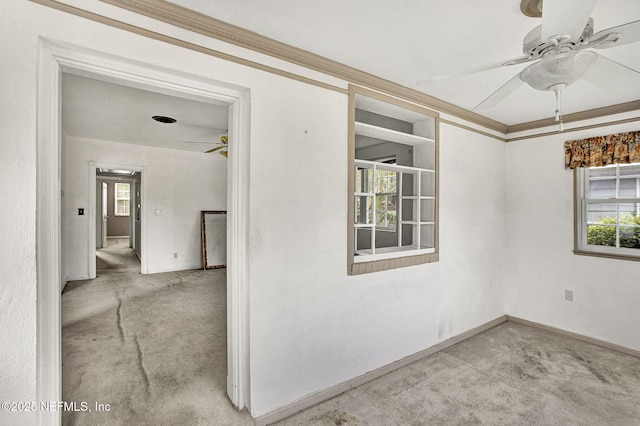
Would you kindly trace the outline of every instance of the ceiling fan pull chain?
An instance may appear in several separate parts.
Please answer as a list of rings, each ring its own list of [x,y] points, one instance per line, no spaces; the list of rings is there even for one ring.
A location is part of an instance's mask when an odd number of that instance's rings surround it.
[[[563,132],[563,122],[561,110],[562,106],[562,88],[564,87],[556,87],[554,91],[556,96],[555,122],[559,123],[559,132]]]

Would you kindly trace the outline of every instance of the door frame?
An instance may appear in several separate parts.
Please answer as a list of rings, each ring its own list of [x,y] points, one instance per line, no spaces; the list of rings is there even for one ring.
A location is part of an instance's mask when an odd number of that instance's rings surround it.
[[[228,236],[227,241],[227,393],[233,404],[239,409],[246,407],[250,410],[249,378],[249,266],[248,262],[249,242],[249,190],[250,94],[249,89],[176,70],[172,70],[109,54],[40,36],[38,46],[38,60],[36,144],[37,163],[36,210],[37,313],[36,330],[36,396],[39,401],[62,401],[61,334],[61,291],[62,287],[61,242],[61,77],[64,72],[198,100],[223,103],[229,106],[229,149],[227,181]],[[39,410],[37,424],[58,426],[61,422],[61,412]]]
[[[140,198],[141,210],[140,219],[141,223],[140,248],[140,274],[148,274],[147,239],[147,216],[146,199],[144,195],[145,187],[145,176],[146,166],[103,162],[89,161],[89,186],[88,190],[89,198],[89,206],[94,206],[89,211],[89,220],[88,233],[89,237],[88,244],[88,264],[89,278],[93,279],[97,277],[96,268],[96,243],[97,239],[96,230],[96,225],[98,212],[96,211],[97,199],[97,187],[96,183],[98,179],[97,170],[100,168],[135,171],[140,173]],[[130,233],[135,231],[130,219]],[[133,183],[133,180],[125,179],[122,182]],[[132,208],[131,213],[132,218],[134,213]]]
[[[95,224],[94,223],[96,238],[95,237],[96,245],[96,250],[103,248],[104,244],[104,238],[105,232],[103,223],[105,214],[104,211],[104,205],[107,204],[103,198],[106,198],[107,188],[103,187],[106,185],[106,181],[96,178],[95,187],[96,185],[96,205],[95,209],[96,213]],[[99,245],[101,247],[98,247],[98,242],[100,242]],[[97,218],[100,216],[100,219]],[[64,220],[64,217],[61,219]],[[64,230],[63,233],[64,236]]]

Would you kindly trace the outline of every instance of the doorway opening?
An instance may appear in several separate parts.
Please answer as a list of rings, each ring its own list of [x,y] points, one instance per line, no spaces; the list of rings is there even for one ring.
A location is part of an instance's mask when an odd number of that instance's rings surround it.
[[[61,161],[64,157],[63,134],[61,127],[61,77],[66,73],[182,97],[227,105],[229,111],[228,130],[227,204],[229,237],[227,241],[228,265],[226,272],[226,325],[228,336],[227,343],[226,393],[237,409],[248,407],[248,271],[248,250],[249,159],[248,150],[249,114],[249,93],[246,89],[177,71],[173,71],[110,55],[61,42],[42,38],[40,42],[38,93],[38,133],[37,152],[39,165],[37,183],[37,269],[38,285],[37,354],[37,398],[42,401],[61,401],[61,292],[66,279],[66,260],[62,248],[68,246],[69,241],[64,241],[66,230],[74,230],[73,223],[64,224],[63,209],[76,209],[70,205],[73,200],[61,198],[62,183],[65,179],[75,179],[81,175],[65,176]],[[152,247],[145,230],[153,206],[147,205],[144,174],[141,178],[141,266],[143,275],[147,266],[148,249]],[[39,412],[39,424],[61,424],[60,412]],[[90,160],[89,182],[95,179],[95,172],[101,165]],[[95,250],[96,241],[89,238],[86,246]],[[87,228],[96,229],[96,221],[86,221]],[[89,192],[97,195],[96,184],[89,185]],[[157,208],[154,216],[162,216],[162,209]],[[93,211],[96,206],[89,203],[86,208]],[[87,232],[95,238],[95,232]],[[87,266],[95,263],[87,260]]]
[[[227,352],[219,350],[226,342],[226,302],[226,274],[201,270],[200,215],[203,210],[227,210],[227,159],[212,150],[229,125],[229,105],[223,101],[186,99],[179,93],[158,93],[150,88],[135,88],[93,77],[62,73],[63,187],[61,202],[76,203],[63,211],[63,221],[67,224],[66,241],[67,275],[82,276],[82,263],[74,262],[80,248],[95,240],[87,262],[95,262],[89,280],[75,280],[65,287],[62,297],[62,400],[106,400],[119,409],[110,411],[110,419],[117,423],[136,424],[138,416],[155,423],[180,421],[165,413],[160,417],[160,406],[177,410],[183,401],[166,399],[170,394],[210,395],[211,401],[201,400],[194,409],[196,417],[218,417],[234,409],[225,399]],[[99,423],[102,413],[64,413],[62,423]],[[147,244],[144,250],[136,244],[136,218],[139,242],[143,208],[153,212],[144,222]],[[75,207],[86,205],[92,210],[89,218],[75,215]],[[136,188],[144,176],[145,188],[138,197],[145,203],[136,203]],[[147,259],[143,276],[134,247]],[[171,115],[171,120],[158,121],[156,111]],[[88,169],[90,179],[85,183],[77,176]],[[207,379],[198,381],[198,372]],[[129,163],[139,164],[140,172]]]
[[[141,220],[140,192],[141,172],[115,168],[97,168],[96,173],[96,244],[95,267],[97,276],[114,273],[140,273],[141,246]]]

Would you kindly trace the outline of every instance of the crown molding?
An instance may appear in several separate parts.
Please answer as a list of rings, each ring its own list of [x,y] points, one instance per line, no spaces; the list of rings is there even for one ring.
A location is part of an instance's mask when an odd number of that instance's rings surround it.
[[[491,138],[498,140],[502,142],[507,142],[508,140],[506,138],[496,135],[474,128],[464,125],[460,123],[442,118],[438,120],[442,123],[457,127],[462,129],[482,135]]]
[[[359,85],[370,88],[420,104],[502,133],[506,133],[507,125],[421,92],[326,58],[299,48],[291,46],[211,17],[162,0],[100,0],[104,2],[197,33],[298,65]]]
[[[598,118],[623,113],[640,110],[640,100],[628,102],[579,112],[565,115],[563,117],[564,124]],[[544,119],[508,126],[505,133],[510,134],[529,130],[533,130],[558,125],[552,117]]]
[[[507,135],[523,131],[539,129],[555,125],[554,118],[549,118],[512,125],[507,125],[424,93],[328,59],[301,49],[293,47],[258,34],[162,0],[99,0],[106,3],[185,29],[316,71],[345,80],[350,83],[376,90],[438,111]],[[29,0],[35,3],[161,41],[243,65],[346,94],[348,90],[277,68],[191,43],[62,3],[56,0]],[[563,117],[565,123],[581,121],[621,113],[640,110],[640,100],[569,114]],[[448,123],[457,126],[501,140],[505,139],[453,122]],[[515,138],[506,137],[506,141],[518,140],[541,136],[546,133]]]
[[[585,125],[567,129],[565,129],[561,132],[557,131],[551,131],[539,133],[523,136],[511,138],[507,138],[504,142],[513,142],[522,140],[540,138],[540,137],[549,136],[560,134],[566,134],[578,131],[604,127],[624,124],[636,122],[640,122],[640,116],[633,117],[624,119],[609,121],[588,125]]]
[[[34,3],[76,16],[152,39],[186,49],[259,70],[282,76],[297,81],[345,94],[348,93],[347,89],[326,83],[307,77],[243,58],[222,52],[146,29],[79,8],[61,2],[57,0],[28,0]]]

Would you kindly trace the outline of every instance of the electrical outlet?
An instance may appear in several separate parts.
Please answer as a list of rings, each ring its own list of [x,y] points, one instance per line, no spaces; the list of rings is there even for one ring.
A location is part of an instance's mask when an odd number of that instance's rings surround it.
[[[178,259],[178,254],[179,253],[175,252],[173,254],[173,259]]]
[[[574,295],[573,291],[571,290],[566,289],[565,292],[565,300],[568,301],[573,301]]]

